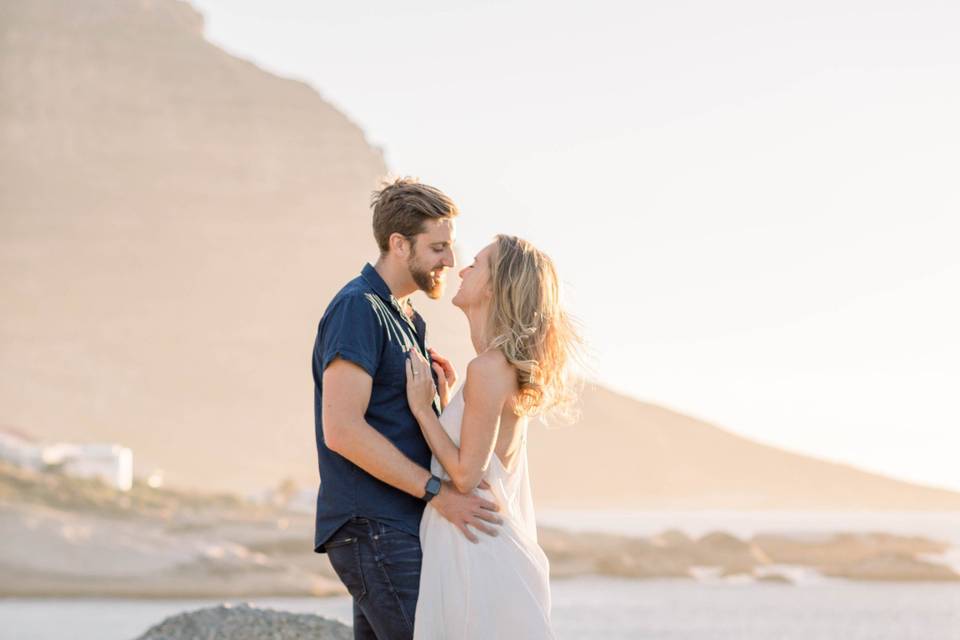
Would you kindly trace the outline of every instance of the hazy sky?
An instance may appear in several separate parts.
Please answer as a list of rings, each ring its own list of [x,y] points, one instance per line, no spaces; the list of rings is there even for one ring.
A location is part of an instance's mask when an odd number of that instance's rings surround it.
[[[418,176],[450,193],[462,207],[458,231],[463,255],[471,256],[500,231],[525,237],[552,254],[569,288],[570,307],[585,325],[595,353],[596,376],[615,389],[701,417],[756,440],[908,479],[960,490],[960,37],[960,6],[953,2],[533,2],[315,2],[231,0],[198,0],[211,41],[280,75],[304,79],[363,128],[372,142],[383,147],[393,172]]]

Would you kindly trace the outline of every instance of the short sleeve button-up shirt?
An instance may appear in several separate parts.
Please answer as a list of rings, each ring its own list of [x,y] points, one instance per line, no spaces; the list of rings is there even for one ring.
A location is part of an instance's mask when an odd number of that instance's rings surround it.
[[[425,468],[429,468],[431,452],[407,403],[405,362],[407,349],[414,347],[429,359],[426,349],[426,325],[418,312],[408,316],[379,274],[367,263],[359,276],[345,285],[330,302],[320,321],[314,347],[312,368],[315,387],[315,432],[321,482],[317,500],[315,551],[322,552],[329,537],[353,516],[368,517],[418,536],[424,502],[377,479],[327,447],[324,441],[322,420],[323,372],[332,361],[339,357],[358,365],[372,377],[370,401],[364,419],[408,457]],[[439,414],[439,404],[435,401],[434,410]]]

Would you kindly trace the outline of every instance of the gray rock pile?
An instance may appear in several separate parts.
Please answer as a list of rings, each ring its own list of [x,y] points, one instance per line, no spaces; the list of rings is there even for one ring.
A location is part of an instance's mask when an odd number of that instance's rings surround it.
[[[748,539],[741,539],[725,532],[715,531],[694,539],[677,530],[670,530],[648,538],[592,533],[578,533],[542,527],[538,530],[539,541],[550,561],[552,578],[594,574],[638,578],[693,577],[697,568],[717,568],[721,577],[741,575],[769,581],[789,581],[783,576],[774,579],[765,569],[777,565],[793,565],[813,568],[824,575],[855,580],[886,581],[960,581],[960,573],[954,570],[942,556],[952,547],[949,543],[920,537],[877,533],[829,533],[817,535],[760,534]]]
[[[268,609],[263,609],[245,605],[223,605],[188,612],[169,617],[144,633],[136,640],[351,640],[353,636],[352,629],[344,624],[311,614],[298,614]]]

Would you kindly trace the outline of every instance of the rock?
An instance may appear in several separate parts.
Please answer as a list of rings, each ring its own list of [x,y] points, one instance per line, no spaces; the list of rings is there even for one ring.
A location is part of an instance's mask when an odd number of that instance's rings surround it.
[[[809,566],[830,566],[862,561],[880,554],[893,553],[907,554],[913,556],[920,553],[942,553],[950,547],[947,543],[916,536],[904,536],[881,533],[839,533],[825,536],[764,534],[755,536],[752,541],[769,556],[773,562],[787,564],[797,564]]]
[[[302,520],[296,532],[278,534],[270,512],[258,516],[240,508],[225,508],[212,500],[195,500],[192,508],[179,506],[167,517],[158,517],[153,509],[131,508],[129,515],[121,517],[109,509],[103,516],[91,507],[75,510],[56,509],[32,502],[24,504],[0,503],[0,597],[224,598],[233,599],[275,596],[308,596],[339,595],[346,592],[324,556],[313,553],[308,518]],[[300,554],[266,553],[259,548],[245,546],[245,541],[258,540],[263,549],[271,550],[269,539],[286,549],[288,536],[295,536],[303,550]],[[198,521],[218,518],[222,524],[195,526]],[[0,487],[4,477],[0,469]]]
[[[752,567],[742,566],[731,566],[721,567],[718,576],[723,578],[727,578],[739,576],[753,577]]]
[[[679,548],[688,547],[695,542],[685,533],[677,529],[669,529],[656,535],[651,538],[651,543],[658,547],[666,547]]]
[[[568,577],[577,575],[594,574],[636,578],[677,577],[689,577],[690,555],[673,547],[659,547],[643,538],[589,532],[577,533],[541,527],[538,534],[539,541],[550,561],[552,577]]]
[[[751,574],[756,566],[770,564],[770,559],[764,551],[754,543],[741,540],[735,536],[724,532],[712,532],[701,537],[696,543],[697,564],[719,566],[723,567],[725,574],[730,575],[741,573]]]
[[[904,552],[885,552],[853,562],[825,567],[822,570],[825,575],[856,580],[887,581],[960,581],[960,575],[947,566],[924,561]]]
[[[179,614],[166,619],[140,636],[136,640],[340,640],[351,640],[353,636],[352,628],[343,624],[311,614],[299,614],[252,607],[246,604],[237,606],[223,605]]]
[[[607,554],[597,559],[595,565],[596,571],[602,575],[636,578],[690,577],[689,565],[681,558],[658,552],[646,553],[635,553],[624,552],[619,554]]]
[[[762,582],[782,584],[794,584],[793,580],[781,574],[772,574],[761,575],[756,577],[757,582]]]

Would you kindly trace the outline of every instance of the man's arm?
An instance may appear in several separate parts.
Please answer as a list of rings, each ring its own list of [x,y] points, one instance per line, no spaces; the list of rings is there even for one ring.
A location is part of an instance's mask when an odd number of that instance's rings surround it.
[[[363,368],[338,356],[323,371],[322,427],[324,440],[328,448],[346,458],[371,475],[388,484],[418,498],[422,499],[430,472],[409,459],[384,436],[366,422],[364,417],[368,406],[372,387],[372,378]],[[465,526],[469,525],[489,535],[497,535],[496,530],[483,523],[502,524],[494,512],[499,510],[499,506],[472,493],[466,494],[459,492],[448,482],[444,482],[438,495],[430,503],[472,542],[478,542],[477,536]]]
[[[322,418],[323,436],[328,448],[346,458],[374,477],[415,497],[423,498],[424,488],[431,474],[425,469],[411,460],[400,451],[384,436],[368,424],[364,418],[369,403],[372,387],[372,377],[355,363],[337,357],[323,372],[323,395]]]

